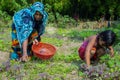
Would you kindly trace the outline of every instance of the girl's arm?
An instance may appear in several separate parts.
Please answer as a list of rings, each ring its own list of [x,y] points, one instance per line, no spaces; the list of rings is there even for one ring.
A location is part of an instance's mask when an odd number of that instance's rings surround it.
[[[90,52],[95,43],[96,39],[96,36],[91,36],[93,37],[89,38],[89,42],[86,48],[85,55],[85,60],[88,67],[90,67],[90,60],[91,56]]]
[[[114,55],[114,50],[112,46],[109,46],[110,54],[111,57],[115,56]]]

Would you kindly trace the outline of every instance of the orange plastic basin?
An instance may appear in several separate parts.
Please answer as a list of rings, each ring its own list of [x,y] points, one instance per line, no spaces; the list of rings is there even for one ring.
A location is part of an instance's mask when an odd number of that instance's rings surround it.
[[[39,58],[44,60],[49,59],[56,53],[56,49],[53,45],[46,43],[39,42],[39,44],[37,45],[33,44],[35,45],[32,45],[32,50],[34,55]]]

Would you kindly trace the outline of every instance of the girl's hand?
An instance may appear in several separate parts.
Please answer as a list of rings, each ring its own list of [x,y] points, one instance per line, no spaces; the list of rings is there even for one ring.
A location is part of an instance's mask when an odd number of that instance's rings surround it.
[[[28,55],[27,54],[23,54],[23,55],[20,59],[20,61],[24,61],[24,62],[28,61]]]
[[[109,48],[110,52],[110,56],[113,57],[114,57],[114,51],[111,45]]]
[[[38,40],[36,38],[33,42],[33,44],[38,45]]]
[[[114,54],[112,53],[109,54],[111,55],[109,56],[114,57]]]

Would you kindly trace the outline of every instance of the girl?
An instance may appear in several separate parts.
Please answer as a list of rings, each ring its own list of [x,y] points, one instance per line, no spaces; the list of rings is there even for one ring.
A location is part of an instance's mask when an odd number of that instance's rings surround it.
[[[15,13],[15,15],[13,17],[12,32],[12,48],[10,56],[11,59],[20,59],[22,61],[27,61],[28,59],[28,57],[32,56],[31,47],[32,44],[36,44],[37,45],[40,40],[40,36],[44,33],[46,24],[46,21],[48,17],[47,13],[44,10],[44,5],[42,3],[38,2],[34,3],[31,7],[23,9]]]
[[[111,58],[114,54],[114,52],[112,46],[115,41],[116,37],[115,33],[114,32],[110,30],[105,30],[107,31],[104,31],[98,34],[99,35],[94,35],[89,37],[85,40],[81,46],[78,51],[79,53],[80,58],[83,60],[85,60],[86,63],[89,68],[90,66],[91,60],[97,60],[98,58],[106,53],[106,49],[107,47],[110,51]]]

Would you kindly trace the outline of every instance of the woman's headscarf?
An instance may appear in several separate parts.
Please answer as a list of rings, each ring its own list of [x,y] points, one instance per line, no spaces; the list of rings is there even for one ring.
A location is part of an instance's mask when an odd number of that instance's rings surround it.
[[[42,35],[44,33],[47,19],[48,17],[47,13],[44,11],[44,5],[42,3],[38,2],[37,2],[35,3],[31,6],[32,7],[26,8],[21,10],[16,13],[15,14],[13,17],[13,24],[15,24],[16,31],[17,33],[17,37],[21,47],[21,45],[22,45],[24,41],[28,38],[31,33],[32,32],[35,25],[34,15],[36,11],[39,11],[42,15],[43,16],[42,20],[42,24],[38,25],[39,29],[38,31],[39,35]]]

